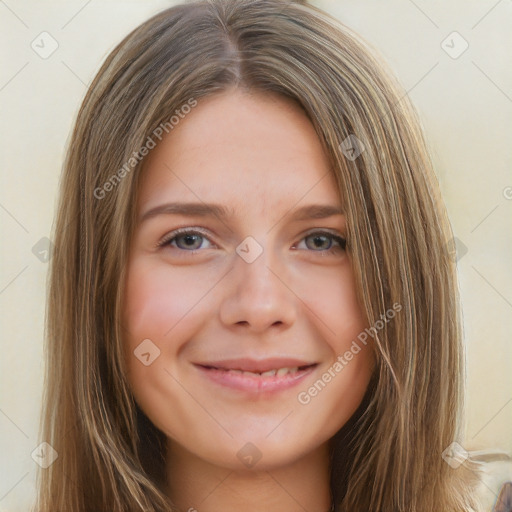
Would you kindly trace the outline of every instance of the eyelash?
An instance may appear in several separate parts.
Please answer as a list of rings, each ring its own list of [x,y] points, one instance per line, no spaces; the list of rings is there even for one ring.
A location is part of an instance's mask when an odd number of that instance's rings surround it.
[[[306,234],[300,241],[313,235],[317,235],[324,236],[338,243],[338,246],[335,245],[329,249],[316,251],[314,250],[309,250],[309,252],[317,252],[323,255],[328,254],[332,254],[340,249],[345,250],[347,243],[345,238],[327,231],[318,230]],[[170,245],[171,242],[175,240],[178,236],[186,234],[199,235],[213,243],[203,231],[198,229],[184,228],[179,228],[165,236],[156,246],[158,248],[163,248]],[[176,247],[176,249],[194,255],[201,251],[203,249],[195,249],[189,250]]]

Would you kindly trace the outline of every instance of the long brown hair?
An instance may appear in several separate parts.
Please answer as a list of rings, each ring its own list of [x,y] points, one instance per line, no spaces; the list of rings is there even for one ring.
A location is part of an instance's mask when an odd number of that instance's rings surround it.
[[[171,129],[170,117],[182,106],[233,87],[276,94],[295,100],[309,117],[330,160],[347,217],[348,239],[360,301],[370,326],[396,302],[403,310],[374,336],[377,365],[364,402],[332,442],[331,488],[337,511],[427,511],[452,512],[476,509],[466,463],[454,470],[441,454],[459,435],[462,402],[463,358],[454,260],[446,246],[452,236],[418,118],[403,89],[381,63],[375,51],[343,24],[304,1],[256,0],[197,1],[167,9],[136,28],[110,53],[91,85],[79,111],[65,160],[53,237],[55,248],[50,267],[46,325],[46,377],[40,436],[59,453],[55,462],[39,474],[37,512],[110,512],[175,510],[164,492],[164,437],[136,405],[124,374],[121,314],[128,249],[135,224],[135,207],[143,160],[139,154],[159,125]],[[347,152],[347,136],[362,151],[359,157]]]

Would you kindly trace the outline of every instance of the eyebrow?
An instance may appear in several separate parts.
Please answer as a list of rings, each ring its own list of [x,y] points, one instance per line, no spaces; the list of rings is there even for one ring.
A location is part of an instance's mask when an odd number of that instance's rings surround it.
[[[219,204],[196,202],[173,202],[159,205],[146,211],[140,218],[139,223],[142,223],[159,215],[176,215],[205,217],[210,216],[214,216],[222,219],[230,217],[233,217],[234,213],[232,209]],[[337,215],[344,215],[344,211],[341,207],[333,205],[311,204],[291,211],[284,216],[291,215],[294,220],[322,219]]]

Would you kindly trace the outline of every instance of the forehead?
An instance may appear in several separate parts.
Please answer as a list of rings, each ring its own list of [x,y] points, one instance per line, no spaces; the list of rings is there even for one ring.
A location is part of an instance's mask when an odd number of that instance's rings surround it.
[[[163,201],[185,199],[225,202],[242,207],[258,206],[259,209],[270,208],[304,196],[311,200],[321,199],[325,202],[338,203],[338,194],[328,160],[313,126],[301,108],[292,101],[273,94],[251,93],[231,90],[199,100],[197,106],[184,116],[150,153],[143,167],[139,206],[151,207]]]

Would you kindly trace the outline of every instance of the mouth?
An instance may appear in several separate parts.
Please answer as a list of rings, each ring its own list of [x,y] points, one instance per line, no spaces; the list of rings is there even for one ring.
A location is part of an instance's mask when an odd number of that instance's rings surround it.
[[[206,376],[209,380],[228,388],[251,392],[274,391],[284,390],[296,385],[315,370],[318,364],[295,360],[286,360],[269,359],[260,361],[248,360],[237,360],[201,363],[194,364],[200,371],[202,375]]]

